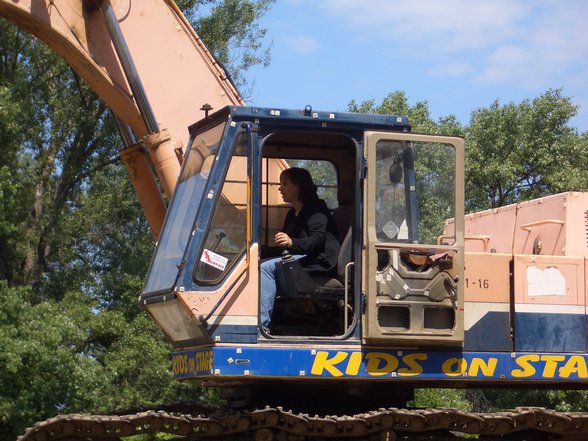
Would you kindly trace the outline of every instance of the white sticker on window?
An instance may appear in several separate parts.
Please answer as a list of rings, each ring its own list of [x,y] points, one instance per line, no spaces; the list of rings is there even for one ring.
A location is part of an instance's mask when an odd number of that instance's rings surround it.
[[[228,259],[218,254],[206,249],[205,248],[200,260],[205,263],[222,271],[225,269],[228,262]]]
[[[408,230],[408,226],[405,218],[402,222],[401,226],[400,226],[397,238],[399,240],[407,240],[409,239]]]
[[[398,233],[399,232],[399,228],[393,221],[389,221],[384,225],[383,230],[383,231],[389,239],[393,239]]]

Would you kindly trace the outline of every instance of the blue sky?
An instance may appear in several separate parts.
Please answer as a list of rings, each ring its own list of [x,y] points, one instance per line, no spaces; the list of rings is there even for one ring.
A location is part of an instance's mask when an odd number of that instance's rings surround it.
[[[588,130],[588,0],[278,0],[260,23],[268,29],[267,42],[272,44],[272,61],[268,68],[252,68],[246,77],[254,85],[247,99],[249,105],[302,109],[307,103],[317,110],[345,111],[349,102],[373,99],[378,103],[388,94],[397,90],[405,91],[411,104],[427,99],[433,118],[454,114],[464,124],[468,123],[472,109],[489,106],[496,98],[503,104],[534,98],[551,88],[560,88],[581,108],[570,124],[582,131]]]

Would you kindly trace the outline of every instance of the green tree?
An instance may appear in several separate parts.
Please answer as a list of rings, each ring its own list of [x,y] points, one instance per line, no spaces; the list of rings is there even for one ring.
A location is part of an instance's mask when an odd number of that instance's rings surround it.
[[[380,105],[376,105],[373,99],[364,101],[358,104],[354,99],[348,105],[348,110],[352,112],[399,115],[408,116],[411,127],[413,132],[418,133],[459,136],[463,136],[464,130],[460,123],[454,115],[441,116],[435,122],[430,113],[429,105],[427,101],[419,101],[412,105],[409,102],[408,97],[404,91],[395,91],[386,96]]]
[[[584,411],[588,410],[588,394],[582,390],[530,390],[526,389],[512,390],[501,390],[486,390],[482,392],[487,400],[488,406],[484,411],[491,411],[499,409],[512,409],[518,406],[529,407],[542,407],[563,412]]]
[[[563,96],[560,90],[550,90],[531,100],[527,99],[518,104],[510,103],[503,105],[497,100],[489,107],[474,110],[466,136],[466,187],[467,209],[473,211],[500,206],[561,191],[588,189],[588,179],[585,172],[588,162],[588,152],[585,133],[582,137],[568,124],[578,110],[570,97]]]
[[[266,34],[266,29],[260,26],[258,22],[259,18],[269,10],[275,0],[175,0],[190,21],[199,35],[214,55],[225,67],[231,75],[233,80],[240,90],[245,99],[249,93],[247,82],[242,74],[252,66],[259,65],[268,66],[271,58],[271,47],[263,47],[263,39]],[[201,9],[205,11],[204,16]]]
[[[120,143],[107,108],[63,62],[33,38],[0,19],[0,348],[0,431],[2,439],[12,439],[28,425],[58,413],[107,411],[113,408],[201,398],[203,394],[193,383],[172,381],[170,370],[170,346],[154,324],[142,311],[137,302],[154,244],[118,156]],[[202,22],[213,50],[238,79],[240,71],[258,62],[268,62],[269,53],[256,41],[264,32],[258,25],[258,18],[269,7],[270,1],[206,1],[181,1],[195,24]],[[223,15],[225,5],[230,8],[230,15]]]
[[[5,61],[0,84],[14,104],[8,108],[8,129],[2,136],[11,138],[3,146],[4,171],[0,185],[7,197],[15,193],[9,186],[14,184],[18,190],[12,198],[3,199],[3,203],[8,203],[15,198],[20,208],[10,211],[11,235],[0,235],[0,241],[6,244],[0,252],[0,268],[4,269],[2,276],[12,285],[32,285],[38,301],[47,298],[43,286],[50,269],[53,254],[60,246],[62,237],[57,236],[61,215],[93,171],[109,163],[116,152],[114,132],[105,106],[58,58],[39,43],[2,20],[0,33],[7,38],[0,46],[0,58]]]
[[[24,300],[27,296],[26,288],[9,288],[5,282],[0,282],[0,344],[2,348],[0,355],[0,431],[5,439],[14,439],[25,425],[29,425],[37,418],[53,415],[65,409],[95,407],[99,398],[96,392],[100,384],[107,382],[106,373],[96,361],[83,353],[87,329],[85,325],[93,316],[86,300],[80,296],[76,298],[66,296],[66,300],[58,304],[54,302],[44,302],[34,306]]]
[[[471,411],[473,410],[471,402],[467,399],[467,391],[463,389],[415,389],[415,393],[414,398],[410,404],[412,406],[422,408],[450,408],[465,411]]]
[[[0,432],[2,439],[15,439],[25,426],[60,413],[86,412],[106,412],[118,408],[197,399],[201,394],[194,384],[176,382],[171,380],[169,355],[170,348],[154,325],[144,314],[131,321],[120,311],[98,308],[98,302],[79,292],[69,292],[59,301],[50,300],[35,304],[26,301],[28,287],[11,288],[4,282],[0,282],[0,393]]]
[[[0,280],[7,280],[11,282],[19,279],[20,269],[26,247],[26,228],[24,220],[29,212],[28,200],[32,190],[32,175],[29,158],[21,150],[30,133],[27,125],[30,113],[30,102],[26,98],[24,81],[19,74],[19,51],[30,49],[24,47],[23,40],[15,28],[0,20],[0,165]]]
[[[454,200],[454,189],[455,157],[445,146],[421,145],[414,144],[414,165],[417,184],[417,212],[420,236],[418,240],[422,243],[435,243],[437,237],[442,234],[445,220],[454,216],[454,205],[448,202]],[[427,101],[420,101],[411,106],[406,94],[401,91],[396,91],[385,97],[381,104],[376,105],[374,100],[365,101],[359,104],[352,100],[348,109],[353,112],[402,115],[408,116],[412,131],[419,133],[461,136],[466,132],[455,116],[451,115],[439,117],[436,121],[432,118]]]

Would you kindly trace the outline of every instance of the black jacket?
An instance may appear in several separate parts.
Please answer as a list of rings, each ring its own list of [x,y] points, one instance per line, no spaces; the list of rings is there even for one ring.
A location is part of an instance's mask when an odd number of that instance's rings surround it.
[[[292,239],[292,245],[289,249],[292,255],[301,254],[307,255],[300,262],[305,271],[312,274],[335,274],[340,246],[336,227],[330,211],[323,200],[317,198],[306,201],[298,215],[294,215],[296,210],[292,209],[287,213],[282,231]],[[278,247],[272,247],[273,255],[280,253]]]

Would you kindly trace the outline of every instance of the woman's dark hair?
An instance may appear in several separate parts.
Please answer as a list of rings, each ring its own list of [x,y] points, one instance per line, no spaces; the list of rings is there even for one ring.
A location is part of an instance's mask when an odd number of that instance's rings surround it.
[[[317,186],[315,185],[309,172],[305,169],[297,167],[293,167],[287,169],[282,172],[282,176],[286,177],[299,189],[299,200],[304,203],[308,200],[318,198],[317,191]]]

